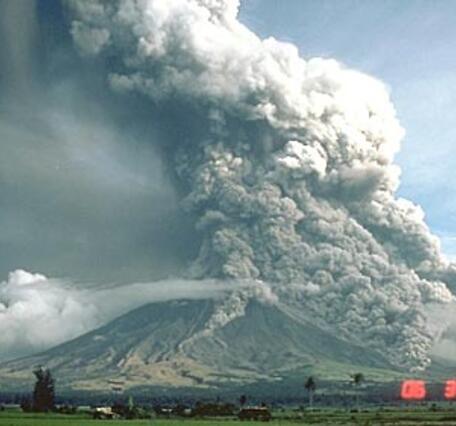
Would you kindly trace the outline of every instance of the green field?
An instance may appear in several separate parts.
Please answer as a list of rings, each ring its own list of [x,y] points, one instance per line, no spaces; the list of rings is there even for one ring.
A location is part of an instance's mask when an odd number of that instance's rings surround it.
[[[407,410],[371,410],[358,413],[351,413],[346,411],[328,410],[318,411],[311,413],[275,413],[275,419],[268,424],[275,425],[295,425],[299,424],[318,425],[361,425],[365,426],[384,425],[397,425],[401,426],[418,425],[424,426],[431,425],[456,425],[456,410],[450,410],[432,411],[418,408]],[[185,419],[181,420],[177,419],[125,420],[93,420],[87,415],[75,415],[71,416],[52,414],[48,415],[34,414],[25,414],[18,411],[0,412],[0,426],[72,426],[115,425],[135,426],[144,425],[171,426],[179,425],[198,426],[218,425],[220,426],[238,424],[247,425],[258,425],[258,422],[240,422],[235,419],[228,420],[210,419],[202,419],[196,420]]]

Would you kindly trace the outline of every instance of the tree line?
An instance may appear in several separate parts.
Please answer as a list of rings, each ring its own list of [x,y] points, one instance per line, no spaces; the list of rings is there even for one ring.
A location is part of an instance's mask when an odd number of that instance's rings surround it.
[[[31,399],[26,399],[22,402],[21,406],[24,411],[45,412],[51,411],[55,409],[55,381],[49,369],[38,367],[33,372],[36,379]],[[304,383],[304,387],[308,395],[308,405],[311,410],[313,407],[315,393],[317,389],[317,382],[313,376],[308,376]],[[355,373],[350,376],[352,383],[358,388],[365,380],[363,373]],[[245,395],[241,395],[239,402],[240,406],[244,407],[247,401],[247,397]],[[356,395],[356,407],[359,411],[359,392]]]

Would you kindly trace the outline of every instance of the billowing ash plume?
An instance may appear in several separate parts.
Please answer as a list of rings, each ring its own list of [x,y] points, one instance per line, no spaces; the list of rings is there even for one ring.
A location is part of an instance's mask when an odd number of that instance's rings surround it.
[[[204,236],[201,248],[190,272],[196,278],[258,279],[277,284],[274,290],[281,301],[298,307],[323,323],[331,325],[340,335],[365,342],[387,354],[396,365],[418,368],[426,367],[435,333],[426,323],[426,304],[448,304],[454,298],[446,285],[454,282],[454,268],[442,259],[438,241],[427,228],[420,208],[405,200],[395,198],[400,172],[393,160],[403,134],[387,91],[381,82],[327,59],[302,60],[295,46],[270,38],[261,40],[237,20],[238,0],[144,0],[88,1],[66,0],[73,14],[71,32],[78,49],[85,55],[107,55],[113,67],[108,77],[114,90],[140,93],[157,105],[175,111],[168,128],[180,128],[166,143],[174,153],[171,165],[185,193],[183,206],[198,217],[196,227]]]

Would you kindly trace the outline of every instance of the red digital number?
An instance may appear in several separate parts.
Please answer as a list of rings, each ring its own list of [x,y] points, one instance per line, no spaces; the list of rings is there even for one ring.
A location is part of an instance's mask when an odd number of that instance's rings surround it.
[[[405,400],[423,400],[426,396],[426,389],[425,382],[420,380],[407,380],[402,383],[401,390],[401,398]]]
[[[455,399],[456,397],[456,380],[447,380],[445,384],[444,395],[445,398],[448,399]]]

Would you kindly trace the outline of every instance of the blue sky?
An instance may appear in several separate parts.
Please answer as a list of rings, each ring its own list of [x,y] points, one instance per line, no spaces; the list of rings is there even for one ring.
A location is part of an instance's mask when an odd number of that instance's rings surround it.
[[[455,122],[456,103],[456,2],[451,0],[432,1],[428,0],[378,0],[374,1],[346,0],[243,0],[241,10],[241,20],[262,37],[270,36],[297,44],[303,57],[322,56],[335,58],[349,66],[373,75],[382,80],[388,85],[400,120],[407,133],[396,161],[402,168],[402,181],[399,194],[421,205],[426,212],[427,222],[433,231],[442,238],[444,253],[456,259],[456,190],[454,175],[456,164],[456,129]]]

